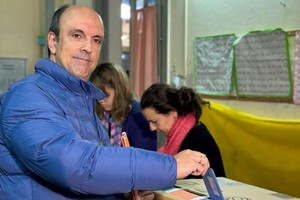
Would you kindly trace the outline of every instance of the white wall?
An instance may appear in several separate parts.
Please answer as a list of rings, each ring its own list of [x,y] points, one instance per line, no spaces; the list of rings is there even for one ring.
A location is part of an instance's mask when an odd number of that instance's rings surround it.
[[[187,77],[187,85],[193,86],[194,68],[194,57],[193,42],[196,37],[228,34],[233,33],[239,35],[247,33],[251,31],[281,28],[286,31],[300,30],[299,12],[300,4],[300,0],[283,0],[279,1],[269,0],[215,0],[211,1],[203,0],[185,0],[180,7],[175,5],[181,0],[170,1],[170,17],[173,22],[170,27],[171,33],[176,35],[170,37],[169,49],[177,49],[175,52],[174,50],[168,55],[170,56],[168,66],[171,72],[171,67],[183,64],[185,70],[178,70],[178,73]],[[252,102],[231,100],[221,100],[209,99],[249,113],[265,117],[290,119],[300,118],[300,106],[287,103]],[[175,21],[183,21],[178,17],[186,19],[182,25]],[[180,40],[185,40],[185,46],[182,46]]]

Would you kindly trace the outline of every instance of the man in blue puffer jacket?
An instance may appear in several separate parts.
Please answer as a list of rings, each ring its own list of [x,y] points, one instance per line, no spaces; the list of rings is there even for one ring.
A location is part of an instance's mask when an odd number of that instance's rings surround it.
[[[141,149],[109,147],[109,142],[107,134],[101,126],[94,111],[95,100],[104,98],[103,93],[87,81],[91,73],[95,68],[98,61],[104,36],[104,27],[100,16],[92,9],[79,5],[59,8],[54,14],[47,37],[50,59],[39,59],[35,66],[35,73],[15,83],[2,95],[0,103],[1,114],[0,119],[0,200],[40,200],[99,199],[122,199],[122,194],[131,190],[154,190],[166,188],[173,186],[177,179],[183,178],[190,174],[199,175],[204,175],[210,165],[204,154],[188,150],[180,153],[175,157]]]

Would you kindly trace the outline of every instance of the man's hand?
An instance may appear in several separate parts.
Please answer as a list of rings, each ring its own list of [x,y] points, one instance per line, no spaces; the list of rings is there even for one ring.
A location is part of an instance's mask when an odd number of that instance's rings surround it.
[[[196,176],[205,175],[210,165],[206,155],[200,152],[189,150],[184,150],[175,155],[175,157],[177,164],[177,179],[182,179],[191,174]]]

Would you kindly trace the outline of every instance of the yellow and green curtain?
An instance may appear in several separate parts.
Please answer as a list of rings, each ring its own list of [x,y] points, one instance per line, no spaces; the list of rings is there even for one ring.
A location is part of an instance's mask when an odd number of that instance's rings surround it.
[[[201,120],[208,128],[218,144],[221,151],[227,178],[236,180],[293,196],[300,197],[300,120],[287,120],[273,119],[260,117],[239,111],[215,102],[211,102],[211,107],[203,107],[203,112]]]

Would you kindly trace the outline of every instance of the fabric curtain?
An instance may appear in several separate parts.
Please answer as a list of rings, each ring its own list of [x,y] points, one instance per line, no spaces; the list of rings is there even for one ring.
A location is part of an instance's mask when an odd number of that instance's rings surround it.
[[[153,6],[147,7],[139,10],[134,10],[131,15],[131,22],[130,57],[130,66],[129,75],[132,88],[138,97],[141,97],[142,93],[153,83],[157,82],[157,20],[157,6]]]
[[[220,148],[225,169],[226,175],[229,178],[261,187],[271,190],[295,196],[300,198],[300,192],[299,188],[300,184],[300,120],[296,119],[287,120],[273,119],[260,117],[239,111],[211,101],[210,108],[204,106],[201,120],[207,126]]]

